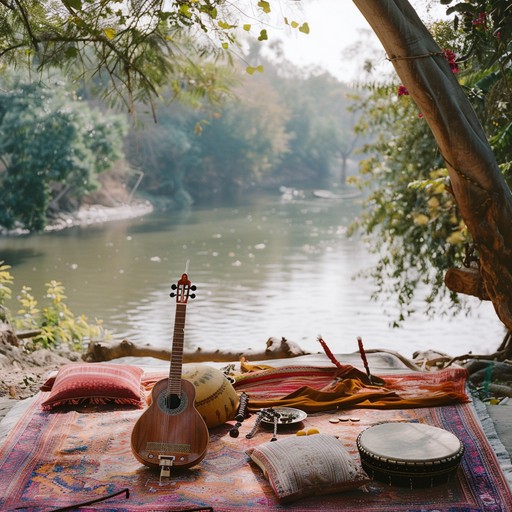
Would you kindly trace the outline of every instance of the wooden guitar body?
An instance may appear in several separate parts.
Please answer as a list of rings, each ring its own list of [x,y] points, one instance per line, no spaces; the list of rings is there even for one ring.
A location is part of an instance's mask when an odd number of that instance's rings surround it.
[[[205,421],[195,407],[195,386],[182,378],[181,383],[181,394],[178,406],[170,405],[168,401],[168,379],[162,379],[156,383],[152,391],[151,404],[137,421],[132,431],[131,440],[132,451],[137,460],[146,466],[157,469],[162,467],[162,457],[171,461],[172,467],[185,469],[197,464],[206,456],[209,434]]]

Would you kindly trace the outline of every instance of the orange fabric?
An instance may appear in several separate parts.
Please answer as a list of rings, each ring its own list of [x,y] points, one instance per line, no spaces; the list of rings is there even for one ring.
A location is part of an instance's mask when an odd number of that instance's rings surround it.
[[[250,410],[280,406],[294,407],[309,413],[324,411],[339,408],[360,408],[393,409],[439,406],[454,403],[464,403],[469,401],[464,389],[465,371],[455,371],[454,376],[455,380],[451,380],[429,383],[428,376],[434,374],[420,372],[416,375],[407,375],[388,376],[384,379],[372,375],[373,385],[367,375],[356,368],[346,365],[341,370],[336,372],[332,383],[320,389],[305,385],[286,395],[279,398],[261,399],[250,395],[249,402]]]
[[[402,398],[396,393],[385,389],[374,391],[364,391],[353,393],[347,393],[347,385],[342,382],[332,391],[328,392],[314,389],[308,386],[304,386],[295,392],[277,400],[263,400],[250,402],[251,409],[256,409],[280,406],[288,406],[297,408],[309,413],[318,412],[339,408],[370,408],[393,409],[423,407],[439,406],[451,403],[463,403],[468,401],[467,396],[458,392],[446,391],[440,391],[432,393],[428,396],[419,396],[415,398]]]
[[[248,363],[244,360],[242,360],[240,364],[241,372],[244,373],[248,373],[257,371],[262,370],[273,369],[274,367],[264,364],[252,364]]]

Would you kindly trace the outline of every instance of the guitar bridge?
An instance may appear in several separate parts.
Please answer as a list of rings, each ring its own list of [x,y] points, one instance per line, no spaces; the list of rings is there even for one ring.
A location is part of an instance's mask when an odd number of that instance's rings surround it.
[[[160,472],[160,483],[161,485],[162,478],[165,477],[170,477],[171,468],[175,459],[175,457],[174,456],[164,455],[159,455],[159,465],[161,469]]]

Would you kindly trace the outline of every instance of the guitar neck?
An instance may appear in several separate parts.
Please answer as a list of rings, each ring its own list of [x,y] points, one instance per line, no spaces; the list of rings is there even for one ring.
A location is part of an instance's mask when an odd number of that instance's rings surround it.
[[[184,333],[186,313],[186,303],[178,303],[176,306],[175,322],[174,326],[173,339],[169,377],[169,394],[177,395],[181,395],[181,382],[183,361],[184,339]]]

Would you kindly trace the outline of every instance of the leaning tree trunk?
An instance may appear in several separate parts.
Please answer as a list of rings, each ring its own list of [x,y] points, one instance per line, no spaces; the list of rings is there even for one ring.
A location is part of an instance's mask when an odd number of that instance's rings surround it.
[[[453,193],[461,215],[470,232],[479,255],[479,268],[486,294],[492,302],[498,316],[508,330],[512,332],[512,194],[501,173],[481,125],[471,105],[463,92],[442,52],[407,0],[353,0],[380,40],[399,77],[429,124],[448,169]]]

